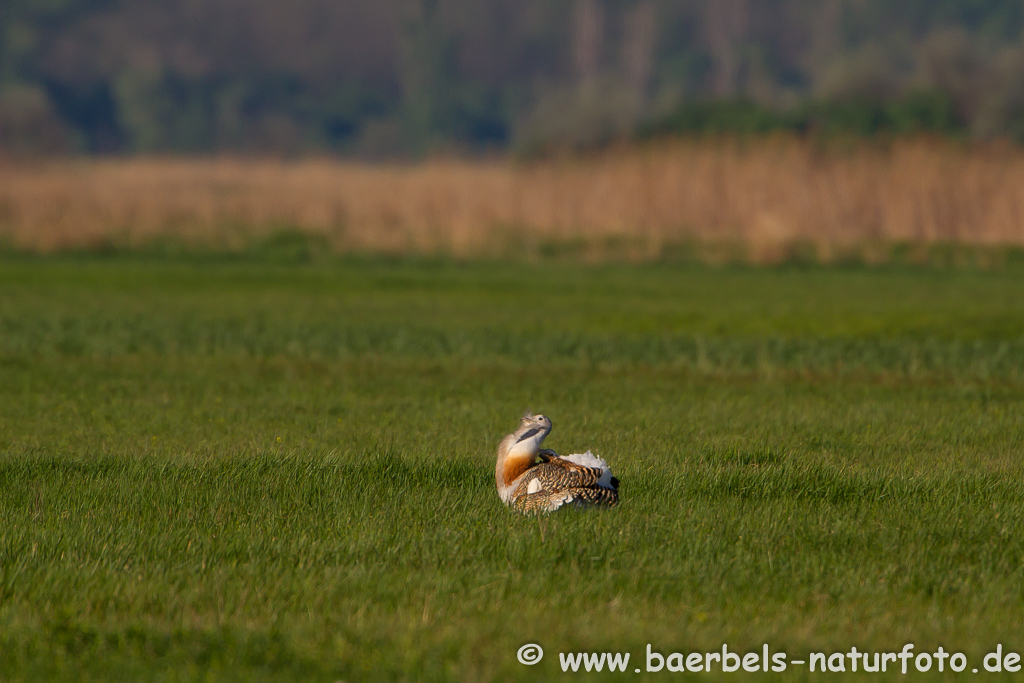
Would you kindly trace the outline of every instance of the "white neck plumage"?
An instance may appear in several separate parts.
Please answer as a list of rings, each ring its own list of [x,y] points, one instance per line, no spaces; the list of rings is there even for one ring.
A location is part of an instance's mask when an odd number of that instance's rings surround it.
[[[508,504],[514,492],[513,482],[534,464],[541,443],[546,435],[542,433],[517,442],[518,437],[514,434],[507,435],[499,446],[495,473],[498,492],[504,503]]]

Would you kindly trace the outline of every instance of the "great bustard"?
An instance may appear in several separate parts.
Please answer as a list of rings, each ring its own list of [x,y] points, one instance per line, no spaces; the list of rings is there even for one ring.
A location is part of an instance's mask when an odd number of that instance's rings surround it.
[[[504,503],[521,512],[550,512],[569,504],[578,506],[615,505],[618,501],[618,480],[613,476],[607,462],[590,452],[561,456],[549,449],[541,449],[540,444],[551,431],[552,423],[546,416],[526,414],[521,420],[518,428],[502,440],[498,448],[495,474],[498,493]]]

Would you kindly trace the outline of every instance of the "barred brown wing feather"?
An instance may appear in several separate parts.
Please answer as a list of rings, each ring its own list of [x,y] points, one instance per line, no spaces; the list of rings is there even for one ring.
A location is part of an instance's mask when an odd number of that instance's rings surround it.
[[[607,488],[598,484],[603,473],[600,468],[587,467],[556,457],[542,457],[543,462],[529,469],[523,476],[513,496],[513,507],[521,512],[548,512],[553,511],[567,504],[582,505],[615,505],[618,501],[618,494],[616,488]]]
[[[564,471],[566,480],[571,480],[575,486],[593,486],[597,484],[603,473],[600,468],[583,466],[564,459],[555,457],[550,459],[549,464],[559,468]]]
[[[573,490],[574,500],[578,503],[583,503],[595,505],[606,505],[610,506],[618,503],[618,490],[596,486]]]
[[[529,469],[522,478],[515,492],[515,497],[531,494],[541,491],[552,493],[582,487],[596,486],[601,474],[600,469],[583,467],[559,458],[552,458]]]
[[[527,494],[514,499],[512,507],[518,511],[523,513],[538,512],[551,512],[574,500],[574,494],[570,491],[552,493],[543,491],[537,493]]]
[[[543,491],[524,495],[513,500],[512,507],[522,513],[529,513],[552,512],[567,504],[577,507],[598,506],[615,506],[618,502],[618,494],[615,490],[602,487],[578,487],[552,493]]]

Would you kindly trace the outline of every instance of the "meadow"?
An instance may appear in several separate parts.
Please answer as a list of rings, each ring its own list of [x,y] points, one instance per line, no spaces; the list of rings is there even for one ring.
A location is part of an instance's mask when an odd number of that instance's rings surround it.
[[[795,659],[812,651],[897,651],[911,641],[918,651],[962,651],[974,667],[997,644],[1021,652],[1024,621],[1024,464],[1024,268],[1012,261],[1000,268],[605,265],[329,258],[304,262],[289,250],[245,255],[4,255],[0,261],[0,680],[561,680],[558,652],[631,652],[630,673],[576,674],[592,681],[635,676],[649,642],[659,652],[773,648]],[[610,511],[565,511],[543,518],[519,517],[500,505],[493,483],[493,449],[526,408],[547,413],[556,425],[545,445],[562,452],[590,448],[608,458],[622,482],[622,504]],[[547,656],[532,668],[516,661],[523,643],[540,643]],[[816,678],[795,665],[778,679]],[[933,669],[920,680],[952,678]]]

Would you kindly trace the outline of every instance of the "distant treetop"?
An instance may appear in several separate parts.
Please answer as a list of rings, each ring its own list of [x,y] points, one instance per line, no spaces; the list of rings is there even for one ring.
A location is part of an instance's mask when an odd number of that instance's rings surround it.
[[[294,153],[324,151],[369,157],[414,156],[437,151],[467,152],[510,149],[530,153],[565,147],[586,147],[637,135],[724,132],[746,134],[782,129],[875,135],[927,131],[977,137],[1009,136],[1024,141],[1024,3],[1014,0],[559,0],[227,0],[5,0],[0,5],[0,151],[12,154],[57,153]]]

